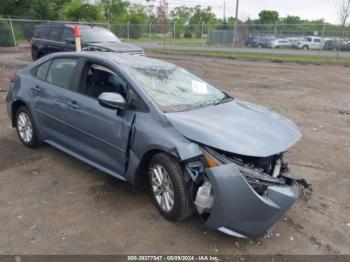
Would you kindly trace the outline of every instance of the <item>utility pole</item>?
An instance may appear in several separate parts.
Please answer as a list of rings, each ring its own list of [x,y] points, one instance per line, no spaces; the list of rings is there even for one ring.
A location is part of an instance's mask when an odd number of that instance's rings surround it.
[[[235,47],[235,43],[237,31],[238,16],[239,6],[239,0],[236,0],[236,10],[235,21],[233,33],[233,48]]]
[[[235,14],[236,21],[238,21],[238,17],[239,5],[239,0],[236,0],[236,16]]]
[[[225,24],[226,20],[226,1],[224,0],[223,11],[223,21]]]

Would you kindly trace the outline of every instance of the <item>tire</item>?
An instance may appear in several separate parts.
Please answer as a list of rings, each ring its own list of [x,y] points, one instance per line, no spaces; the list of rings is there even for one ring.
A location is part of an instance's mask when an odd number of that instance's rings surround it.
[[[31,114],[28,108],[24,106],[22,106],[17,109],[16,114],[15,120],[17,133],[19,137],[19,138],[24,145],[30,148],[34,148],[39,146],[41,144],[39,140],[38,139],[36,128]]]
[[[193,205],[186,191],[186,185],[182,169],[178,161],[164,153],[159,153],[154,155],[151,161],[148,176],[148,180],[152,199],[157,209],[163,217],[171,221],[181,221],[191,216],[193,211]],[[173,197],[173,201],[171,201],[171,194]],[[166,200],[169,205],[166,205]],[[158,182],[161,180],[161,183]],[[160,175],[161,179],[159,179]]]
[[[304,51],[305,50],[309,50],[309,48],[306,44],[305,46],[303,46]]]

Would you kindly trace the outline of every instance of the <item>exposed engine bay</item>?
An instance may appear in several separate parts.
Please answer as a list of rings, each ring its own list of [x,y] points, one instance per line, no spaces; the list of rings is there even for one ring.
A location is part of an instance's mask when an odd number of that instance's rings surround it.
[[[203,153],[203,159],[187,163],[185,167],[186,172],[191,179],[191,183],[188,183],[189,191],[199,214],[205,219],[209,216],[214,203],[214,197],[211,184],[205,174],[204,170],[208,168],[214,168],[221,165],[231,164],[235,164],[247,182],[254,190],[257,194],[263,197],[267,194],[267,188],[270,186],[290,186],[297,184],[305,200],[311,196],[312,188],[304,179],[297,180],[290,171],[288,165],[283,158],[283,153],[278,154],[267,157],[256,157],[244,156],[231,153],[205,146],[201,146]]]

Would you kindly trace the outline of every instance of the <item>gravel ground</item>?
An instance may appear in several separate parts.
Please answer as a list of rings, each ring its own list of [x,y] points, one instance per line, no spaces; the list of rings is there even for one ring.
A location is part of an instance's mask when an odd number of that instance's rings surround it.
[[[0,254],[182,254],[303,254],[350,254],[350,177],[350,79],[349,68],[339,66],[321,65],[284,64],[181,57],[159,56],[164,59],[187,68],[238,98],[268,107],[288,117],[299,125],[304,135],[303,139],[287,153],[286,157],[295,174],[313,183],[314,193],[310,201],[299,200],[278,224],[272,235],[261,239],[236,239],[205,228],[197,215],[182,223],[172,223],[163,219],[152,204],[147,191],[133,193],[129,186],[49,146],[31,150],[21,145],[8,120],[4,102],[8,83],[7,76],[31,61],[28,53],[0,54]]]

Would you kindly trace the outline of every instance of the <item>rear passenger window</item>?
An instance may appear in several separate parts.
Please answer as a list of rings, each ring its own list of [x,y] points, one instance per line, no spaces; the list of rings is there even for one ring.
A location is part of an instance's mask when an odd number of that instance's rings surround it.
[[[63,29],[62,28],[55,27],[51,28],[51,29],[49,33],[49,39],[55,41],[61,41],[62,37],[62,33]]]
[[[47,74],[51,61],[51,60],[44,63],[36,68],[36,72],[33,74],[39,79],[45,81],[46,79]]]
[[[47,28],[42,26],[37,26],[39,27],[36,27],[34,35],[35,38],[45,38],[43,39],[47,38]]]
[[[69,84],[71,80],[71,78],[74,72],[74,69],[77,63],[77,59],[72,59],[66,58],[68,59],[54,59],[52,63],[49,71],[47,77],[47,82],[54,84],[63,88],[69,89]]]

